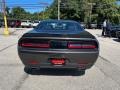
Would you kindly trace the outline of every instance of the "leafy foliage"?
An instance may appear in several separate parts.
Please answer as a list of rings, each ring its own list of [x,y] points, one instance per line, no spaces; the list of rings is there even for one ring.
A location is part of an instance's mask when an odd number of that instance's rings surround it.
[[[87,23],[91,22],[95,22],[98,23],[103,22],[104,19],[107,19],[114,23],[120,23],[120,5],[117,4],[116,1],[120,1],[120,0],[59,0],[61,1],[60,6],[60,18],[63,19],[70,19],[83,22]],[[44,11],[40,12],[32,13],[26,12],[23,8],[19,7],[12,8],[12,10],[11,11],[8,6],[6,9],[7,15],[9,18],[24,19],[36,20],[51,19],[57,19],[58,11],[58,0],[54,0],[53,4],[45,9]]]
[[[61,19],[71,19],[84,22],[88,23],[89,22],[101,22],[105,19],[109,19],[111,22],[115,23],[119,23],[120,21],[120,6],[116,4],[116,1],[118,0],[61,0]],[[50,8],[51,10],[52,8],[51,17],[49,18],[57,18],[57,0],[55,0],[53,4]]]

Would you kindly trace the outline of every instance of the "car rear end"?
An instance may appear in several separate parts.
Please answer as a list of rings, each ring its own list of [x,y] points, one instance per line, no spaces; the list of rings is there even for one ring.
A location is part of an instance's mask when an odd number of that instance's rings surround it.
[[[35,68],[74,68],[87,69],[91,67],[94,64],[98,57],[99,51],[99,47],[98,43],[96,39],[87,38],[81,39],[83,38],[70,38],[52,37],[35,37],[29,38],[31,37],[24,37],[26,38],[22,38],[19,40],[18,49],[19,55],[23,63],[26,67]]]
[[[119,33],[120,29],[120,25],[113,25],[112,27],[111,25],[110,31],[110,35],[113,37],[117,37],[116,33],[117,34],[118,31]]]
[[[63,20],[55,21],[56,20],[52,21],[51,20],[49,21],[44,21],[39,24],[35,29],[23,35],[21,39],[19,40],[18,45],[18,53],[23,63],[26,67],[35,68],[78,68],[82,70],[84,70],[90,68],[95,63],[98,57],[99,53],[99,46],[98,42],[95,37],[86,31],[82,30],[84,29],[80,27],[79,23],[72,21],[61,21]]]

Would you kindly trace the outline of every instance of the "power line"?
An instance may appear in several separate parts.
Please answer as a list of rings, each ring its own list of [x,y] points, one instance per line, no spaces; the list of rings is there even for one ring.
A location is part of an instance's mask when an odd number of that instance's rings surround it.
[[[38,7],[34,7],[28,8],[30,7],[26,7],[23,9],[40,9]],[[11,10],[13,7],[10,7]],[[39,7],[42,8],[44,7]],[[3,8],[2,7],[2,9],[3,9]]]
[[[20,7],[24,8],[29,7],[27,8],[31,7],[29,8],[34,7],[38,7],[42,8],[47,6],[8,6],[9,8]]]
[[[48,5],[40,4],[8,4],[8,6],[32,6],[30,5],[34,6],[41,5],[45,6],[49,6],[49,3]]]

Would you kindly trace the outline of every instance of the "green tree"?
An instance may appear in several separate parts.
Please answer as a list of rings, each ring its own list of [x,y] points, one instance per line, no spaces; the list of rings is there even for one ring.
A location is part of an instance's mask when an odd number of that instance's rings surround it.
[[[97,3],[96,11],[98,14],[98,21],[104,21],[102,20],[107,19],[114,23],[116,23],[116,20],[115,19],[119,13],[118,6],[116,3],[116,0],[97,0],[97,1],[96,5]],[[118,22],[119,22],[119,21],[118,20]]]
[[[70,19],[74,20],[88,23],[89,22],[95,22],[100,23],[98,22],[103,22],[104,19],[109,19],[111,22],[116,23],[120,23],[120,6],[115,2],[120,0],[61,0],[60,7],[60,18],[63,19]],[[46,8],[45,11],[33,13],[33,14],[30,13],[25,11],[24,8],[18,7],[12,8],[11,13],[8,7],[6,9],[6,13],[7,11],[8,15],[10,18],[23,19],[39,20],[46,19],[57,19],[58,11],[58,0],[54,0],[53,4]]]
[[[54,0],[53,4],[47,9],[51,11],[50,14],[50,18],[53,19],[57,19],[57,8],[58,10],[57,5],[57,0]]]
[[[116,4],[117,3],[115,2],[119,0],[69,0],[70,1],[66,0],[61,0],[61,18],[64,19],[71,19],[79,21],[79,20],[82,21],[87,22],[85,23],[90,22],[98,22],[98,23],[103,21],[105,19],[109,19],[110,21],[115,23],[120,21],[119,19],[120,17],[119,18],[120,14],[120,9],[119,9],[120,7]],[[57,19],[57,0],[55,0],[53,4],[51,5],[49,9],[53,10],[50,12],[51,14],[50,18]]]
[[[29,12],[28,14],[23,8],[19,7],[14,7],[16,8],[12,8],[11,14],[13,18],[20,19],[24,19],[28,16]]]
[[[3,16],[2,13],[0,13],[0,20]]]

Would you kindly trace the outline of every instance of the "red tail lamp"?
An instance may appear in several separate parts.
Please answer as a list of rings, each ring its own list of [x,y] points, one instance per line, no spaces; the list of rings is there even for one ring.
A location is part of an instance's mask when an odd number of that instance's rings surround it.
[[[73,43],[69,43],[68,46],[69,49],[95,49],[97,47],[95,45],[89,44],[85,44]]]
[[[21,46],[23,47],[36,48],[49,48],[51,46],[47,43],[41,43],[43,44],[39,43],[22,43]]]

